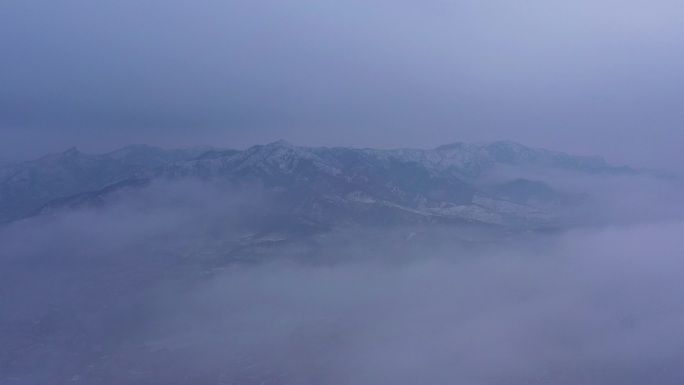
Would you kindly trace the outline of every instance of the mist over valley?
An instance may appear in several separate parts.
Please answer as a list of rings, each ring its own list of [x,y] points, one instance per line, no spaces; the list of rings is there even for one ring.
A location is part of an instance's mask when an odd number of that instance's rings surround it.
[[[396,383],[538,384],[675,383],[684,375],[678,362],[684,342],[682,288],[682,223],[680,178],[609,165],[599,157],[581,157],[504,142],[447,145],[431,150],[388,150],[299,147],[280,141],[240,151],[210,148],[171,150],[136,145],[102,155],[87,155],[74,150],[2,167],[1,281],[0,379],[7,384],[162,384],[341,384]]]

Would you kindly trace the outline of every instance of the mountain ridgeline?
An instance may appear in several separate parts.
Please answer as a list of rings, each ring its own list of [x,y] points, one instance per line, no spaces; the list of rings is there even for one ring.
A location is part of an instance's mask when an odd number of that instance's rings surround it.
[[[343,224],[386,225],[401,224],[459,224],[531,229],[559,227],[562,223],[555,211],[556,206],[581,199],[581,195],[561,191],[534,176],[566,173],[582,175],[635,173],[627,167],[612,167],[599,157],[576,156],[540,149],[534,149],[510,142],[498,142],[478,144],[454,143],[430,150],[410,149],[385,150],[344,148],[302,147],[279,141],[271,144],[254,146],[242,151],[204,147],[168,150],[141,145],[127,147],[103,155],[88,155],[73,149],[36,160],[0,166],[0,221],[6,222],[65,209],[103,205],[123,190],[141,188],[157,180],[201,180],[214,185],[256,189],[264,193],[272,204],[268,216],[315,223],[323,228]]]

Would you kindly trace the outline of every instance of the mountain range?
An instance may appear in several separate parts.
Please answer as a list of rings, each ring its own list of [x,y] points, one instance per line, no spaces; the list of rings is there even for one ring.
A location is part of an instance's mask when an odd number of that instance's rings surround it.
[[[311,223],[324,227],[346,224],[463,224],[533,229],[558,227],[562,222],[554,212],[554,206],[581,198],[559,190],[545,182],[528,177],[537,173],[571,173],[583,175],[635,173],[629,167],[613,167],[600,157],[577,156],[541,149],[537,149],[506,141],[483,143],[453,143],[429,150],[415,149],[384,150],[347,148],[302,147],[280,141],[239,150],[198,147],[169,150],[143,145],[133,145],[102,155],[87,155],[73,148],[62,153],[47,155],[36,160],[0,165],[0,222],[9,222],[62,209],[106,204],[116,192],[143,187],[157,180],[200,180],[211,184],[254,188],[265,193],[274,204],[269,217],[287,218],[286,222]]]

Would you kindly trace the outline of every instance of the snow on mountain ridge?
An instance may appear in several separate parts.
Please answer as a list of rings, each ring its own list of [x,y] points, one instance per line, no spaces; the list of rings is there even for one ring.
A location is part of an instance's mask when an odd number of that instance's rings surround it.
[[[472,144],[464,143],[455,143],[438,147],[434,150],[443,156],[444,166],[457,168],[467,172],[479,172],[492,167],[496,164],[519,165],[529,165],[567,169],[573,169],[588,172],[596,172],[617,171],[602,158],[597,156],[578,156],[544,149],[532,148],[509,141],[498,141],[496,142],[476,143]]]
[[[539,217],[531,206],[506,204],[497,201],[476,201],[473,194],[479,190],[477,180],[498,164],[526,165],[555,168],[570,168],[585,172],[610,172],[614,170],[600,158],[580,157],[545,150],[533,149],[510,142],[498,142],[479,144],[454,143],[431,150],[413,149],[398,149],[390,150],[293,146],[283,140],[269,144],[253,146],[244,150],[209,150],[197,156],[205,148],[168,150],[144,145],[132,145],[103,155],[86,155],[73,148],[59,154],[47,155],[35,161],[25,162],[0,168],[0,219],[15,218],[54,199],[97,190],[128,179],[181,178],[188,177],[217,181],[257,182],[271,188],[311,195],[310,201],[316,201],[315,196],[337,196],[348,203],[367,204],[385,202],[384,206],[448,216],[459,214],[478,217],[475,213],[500,211],[499,216]],[[464,209],[468,205],[474,205],[481,208]]]

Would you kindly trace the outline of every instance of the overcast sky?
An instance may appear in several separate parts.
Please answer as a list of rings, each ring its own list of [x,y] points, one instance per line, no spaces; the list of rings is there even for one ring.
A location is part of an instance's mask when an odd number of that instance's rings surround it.
[[[507,139],[532,146],[607,157],[610,162],[652,166],[684,162],[681,144],[684,139],[684,2],[672,0],[580,0],[557,2],[542,0],[508,1],[375,0],[205,1],[0,1],[0,158],[31,157],[76,146],[85,152],[101,152],[135,142],[171,147],[201,144],[238,148],[283,139],[302,145],[429,148],[449,142]]]

